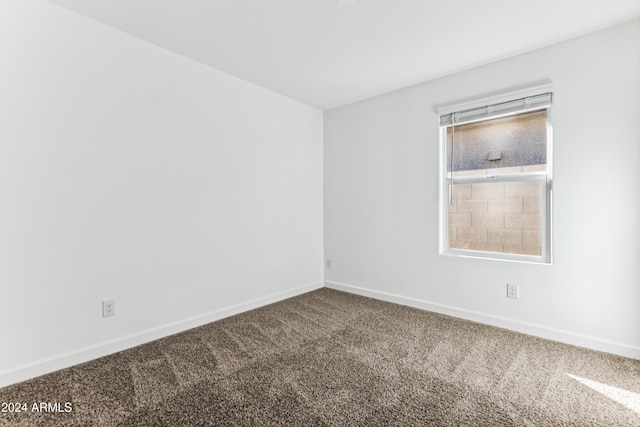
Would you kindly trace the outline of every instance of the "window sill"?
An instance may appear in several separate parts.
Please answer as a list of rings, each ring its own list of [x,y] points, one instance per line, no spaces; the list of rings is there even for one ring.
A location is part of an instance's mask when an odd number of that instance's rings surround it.
[[[481,252],[461,250],[448,250],[444,251],[440,251],[439,255],[448,257],[477,259],[491,261],[513,262],[523,264],[532,264],[536,265],[553,266],[553,260],[545,257],[541,257],[513,254],[486,252]]]

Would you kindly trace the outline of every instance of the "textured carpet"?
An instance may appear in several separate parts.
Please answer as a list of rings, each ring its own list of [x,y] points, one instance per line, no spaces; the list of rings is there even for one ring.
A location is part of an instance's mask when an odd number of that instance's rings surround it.
[[[327,289],[322,289],[173,336],[0,390],[0,402],[27,402],[27,412],[0,414],[0,425],[21,426],[190,426],[227,425],[321,425],[532,426],[640,426],[640,361],[583,349],[410,308]],[[54,403],[47,408],[61,412],[33,411],[33,403]]]

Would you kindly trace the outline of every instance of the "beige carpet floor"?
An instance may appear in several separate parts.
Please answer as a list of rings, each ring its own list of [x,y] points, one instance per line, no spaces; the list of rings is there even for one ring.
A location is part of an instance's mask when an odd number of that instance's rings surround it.
[[[327,289],[322,289],[49,375],[0,389],[0,402],[28,402],[29,411],[17,413],[0,413],[0,426],[207,426],[212,425],[391,426],[640,426],[640,361],[596,352],[436,314]],[[62,411],[69,402],[71,412],[32,412],[33,402],[59,403]]]

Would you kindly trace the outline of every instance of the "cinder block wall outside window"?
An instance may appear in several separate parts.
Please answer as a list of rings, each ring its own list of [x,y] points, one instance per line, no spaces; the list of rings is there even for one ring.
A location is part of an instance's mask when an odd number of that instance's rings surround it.
[[[541,189],[539,181],[531,180],[528,181],[494,182],[466,184],[454,184],[451,203],[449,207],[449,240],[451,249],[461,249],[533,255],[541,255]],[[471,175],[480,175],[517,172],[545,171],[545,164],[528,166],[498,169],[465,171]]]

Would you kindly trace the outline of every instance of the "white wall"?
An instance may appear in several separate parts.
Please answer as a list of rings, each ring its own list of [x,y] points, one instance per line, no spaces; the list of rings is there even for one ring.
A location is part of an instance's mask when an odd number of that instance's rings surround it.
[[[322,286],[322,137],[322,112],[217,71],[41,0],[3,0],[0,4],[0,288],[0,385],[8,384],[300,292]],[[116,298],[116,317],[101,318],[101,299]]]
[[[325,256],[333,258],[333,268],[325,270],[327,285],[581,345],[640,358],[640,20],[614,28],[334,110],[325,113]],[[555,84],[554,109],[554,266],[447,257],[438,254],[438,122],[436,106],[549,79]],[[520,285],[520,300],[506,299],[506,282]]]

